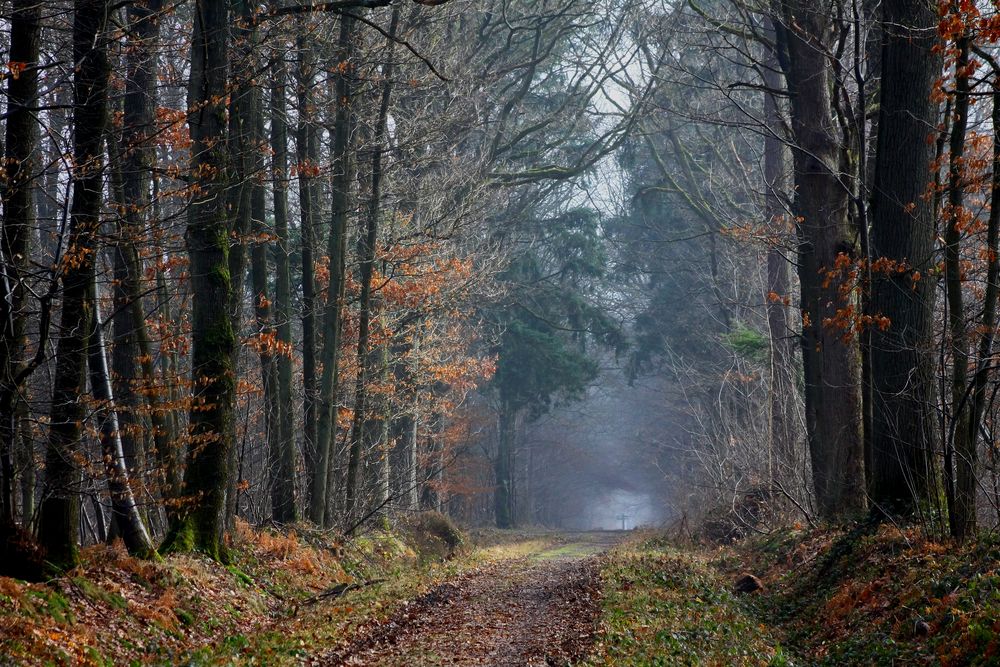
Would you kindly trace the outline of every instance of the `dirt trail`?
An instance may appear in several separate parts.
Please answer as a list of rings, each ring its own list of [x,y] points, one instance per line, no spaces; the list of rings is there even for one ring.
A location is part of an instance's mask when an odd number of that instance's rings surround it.
[[[591,642],[599,610],[598,565],[593,557],[622,538],[614,533],[578,533],[566,535],[563,544],[524,558],[496,562],[447,581],[402,608],[386,622],[364,628],[352,641],[322,658],[321,665],[419,666],[428,665],[464,665],[527,666],[566,665],[583,656]]]

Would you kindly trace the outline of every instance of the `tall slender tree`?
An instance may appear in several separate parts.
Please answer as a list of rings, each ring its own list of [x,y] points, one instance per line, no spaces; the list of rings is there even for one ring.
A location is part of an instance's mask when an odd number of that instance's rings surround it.
[[[236,373],[233,362],[236,337],[228,306],[232,292],[229,257],[231,214],[227,206],[228,160],[226,141],[226,110],[229,28],[228,0],[197,0],[195,4],[188,100],[191,147],[190,175],[193,191],[188,216],[186,235],[193,300],[191,319],[193,401],[190,417],[187,471],[184,481],[184,505],[169,534],[165,548],[175,550],[200,550],[214,558],[225,558],[223,538],[230,473],[229,465],[233,428]]]
[[[56,352],[56,365],[53,383],[49,436],[46,454],[46,487],[41,506],[39,537],[53,565],[61,569],[77,564],[81,481],[80,452],[86,408],[80,397],[86,394],[87,355],[94,314],[89,295],[94,279],[103,191],[103,142],[108,113],[108,83],[110,71],[105,30],[110,4],[107,0],[78,0],[74,5],[73,42],[74,70],[72,204],[68,247],[62,260],[62,289],[61,334]]]
[[[13,4],[10,22],[11,36],[9,60],[21,69],[19,76],[7,77],[7,108],[4,161],[6,175],[3,185],[3,226],[0,232],[0,265],[3,273],[0,277],[0,481],[0,521],[14,522],[14,458],[18,443],[20,416],[23,412],[23,397],[25,338],[25,273],[30,257],[30,241],[34,212],[32,192],[39,147],[36,115],[33,107],[38,101],[38,66],[42,5],[36,0],[16,0]]]

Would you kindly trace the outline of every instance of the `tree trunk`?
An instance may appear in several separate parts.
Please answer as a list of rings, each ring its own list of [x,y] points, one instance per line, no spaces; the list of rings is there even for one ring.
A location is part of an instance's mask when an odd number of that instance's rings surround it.
[[[352,97],[354,73],[350,65],[353,59],[355,23],[351,17],[342,16],[338,48],[340,62],[348,64],[336,74],[336,97],[338,101],[333,132],[333,176],[331,206],[331,221],[328,248],[330,282],[322,316],[324,338],[321,353],[322,373],[319,390],[319,406],[316,447],[316,466],[312,480],[310,517],[316,524],[325,525],[331,523],[325,513],[328,504],[330,459],[336,433],[336,403],[338,384],[338,348],[340,343],[341,321],[346,280],[347,223],[351,205],[351,189],[354,178],[352,143],[354,120]]]
[[[975,506],[977,457],[975,440],[971,436],[971,402],[967,396],[969,353],[968,333],[966,327],[961,260],[961,241],[966,213],[964,206],[963,162],[969,113],[970,85],[968,73],[971,37],[964,35],[957,42],[958,54],[955,65],[956,75],[954,113],[950,143],[948,201],[944,214],[946,223],[945,236],[945,278],[951,343],[950,348],[953,366],[951,382],[952,425],[950,430],[955,461],[955,478],[954,504],[950,509],[950,528],[953,536],[962,540],[975,532],[977,521]]]
[[[502,402],[499,415],[498,446],[497,457],[495,461],[495,485],[494,498],[496,527],[501,528],[512,528],[515,522],[513,477],[514,465],[514,451],[516,428],[516,411],[508,403]]]
[[[408,328],[396,332],[397,340],[405,341],[396,345],[393,350],[394,362],[393,374],[396,386],[400,388],[401,398],[398,413],[391,424],[391,437],[393,444],[390,454],[391,480],[391,493],[400,509],[406,511],[416,510],[418,506],[417,463],[417,437],[419,418],[418,393],[413,385],[414,380],[409,366],[419,344],[416,331],[420,328],[418,323],[412,331]]]
[[[979,342],[978,356],[973,384],[972,407],[969,436],[971,449],[978,452],[977,443],[981,424],[987,401],[986,395],[991,372],[991,360],[996,333],[998,296],[1000,296],[1000,68],[993,62],[994,73],[992,103],[993,147],[993,167],[991,179],[991,203],[987,229],[987,251],[988,255],[986,285],[983,303],[983,313],[980,328],[983,334]]]
[[[287,199],[288,168],[287,159],[287,122],[285,114],[286,69],[283,61],[279,56],[273,63],[273,87],[271,91],[271,144],[272,154],[274,221],[277,244],[275,251],[275,310],[277,340],[288,349],[277,357],[277,391],[280,407],[278,429],[278,465],[272,469],[275,475],[272,487],[272,513],[275,520],[282,523],[295,520],[295,466],[296,454],[292,384],[291,280],[290,276]]]
[[[381,210],[381,188],[383,173],[382,154],[392,90],[391,65],[391,49],[384,74],[384,81],[372,144],[371,173],[371,188],[366,214],[366,225],[358,243],[358,254],[360,262],[360,285],[358,343],[358,373],[355,391],[355,405],[353,419],[346,494],[348,516],[354,510],[355,497],[359,486],[358,473],[362,450],[364,425],[369,416],[365,413],[369,408],[368,384],[373,376],[375,356],[369,351],[370,325],[373,312],[372,281],[376,256],[379,218]],[[393,12],[389,33],[389,45],[393,43],[391,36],[395,31],[398,23],[399,16],[398,8]]]
[[[104,28],[109,9],[107,0],[78,0],[75,4],[73,36],[74,78],[72,202],[69,240],[62,272],[63,293],[60,337],[57,350],[46,461],[46,492],[41,507],[39,540],[46,549],[49,561],[59,569],[77,565],[81,489],[80,448],[86,411],[80,398],[85,392],[88,337],[92,327],[93,313],[88,297],[93,282],[103,188],[102,146],[107,115],[109,66]]]
[[[233,69],[229,82],[230,96],[228,138],[230,169],[229,188],[227,192],[232,226],[230,236],[233,240],[230,246],[228,258],[230,281],[229,311],[234,335],[238,341],[242,329],[245,300],[244,288],[247,274],[247,240],[252,228],[252,198],[257,179],[261,176],[259,153],[263,136],[257,134],[261,109],[260,89],[252,76],[257,68],[256,46],[257,42],[254,9],[249,0],[230,0],[231,11],[236,20],[232,27],[232,47],[229,53],[230,65]],[[236,447],[229,449],[230,484],[227,493],[226,526],[231,527],[239,510],[240,475],[236,474],[243,462]],[[238,369],[240,346],[233,346],[232,369]],[[235,419],[231,424],[233,431],[230,437],[234,443],[237,435]]]
[[[872,373],[871,496],[875,511],[885,514],[913,514],[935,491],[933,455],[935,446],[935,407],[933,331],[934,282],[930,276],[935,264],[935,224],[931,203],[925,197],[933,169],[934,145],[926,140],[937,124],[937,105],[931,99],[934,83],[940,73],[941,58],[933,53],[937,17],[933,4],[925,0],[883,0],[883,39],[880,113],[872,204],[871,261],[889,260],[889,269],[872,271],[871,308],[873,316],[888,318],[888,327],[872,326]]]
[[[23,411],[23,381],[17,381],[25,350],[25,301],[24,272],[30,256],[30,241],[34,220],[32,201],[38,149],[36,112],[31,108],[38,103],[38,69],[41,4],[36,0],[14,0],[10,19],[11,23],[10,61],[23,63],[26,68],[19,76],[7,77],[7,109],[4,163],[6,174],[3,184],[3,227],[0,236],[0,390],[0,477],[2,481],[0,492],[0,521],[14,522],[14,469],[13,458],[17,449],[20,415]]]
[[[142,382],[145,405],[149,412],[157,471],[168,518],[175,510],[172,502],[181,492],[181,471],[175,431],[166,411],[160,407],[162,398],[156,388],[158,381],[146,323],[142,292],[143,269],[136,243],[142,239],[152,205],[150,197],[152,167],[155,159],[155,120],[157,64],[156,48],[159,41],[159,23],[162,0],[150,0],[129,6],[129,19],[133,28],[127,57],[121,154],[121,207],[124,212],[118,221],[114,266],[115,279],[113,328],[114,350],[112,358],[115,394],[133,411],[139,407],[135,396],[137,383]],[[129,409],[119,413],[125,449],[137,449],[126,441],[133,438],[130,425],[135,419]]]
[[[100,424],[100,437],[111,499],[113,519],[129,552],[140,557],[146,557],[153,553],[153,544],[139,511],[130,482],[131,475],[128,466],[121,436],[121,430],[115,405],[102,328],[96,280],[91,283],[88,305],[92,310],[92,326],[89,339],[88,361],[91,389],[94,399],[100,403],[96,414]]]
[[[302,292],[302,358],[304,402],[304,442],[307,459],[310,465],[310,489],[317,488],[317,476],[325,475],[326,468],[318,462],[316,402],[317,398],[316,373],[316,331],[314,259],[316,222],[319,196],[315,175],[319,167],[318,136],[314,121],[315,112],[312,91],[314,83],[315,56],[311,42],[304,36],[300,36],[298,43],[299,60],[297,71],[298,123],[296,131],[296,142],[300,213]],[[314,503],[310,498],[310,515]]]
[[[228,24],[227,0],[196,0],[188,106],[191,137],[191,184],[197,188],[190,204],[186,236],[190,265],[192,308],[191,313],[193,404],[190,414],[190,443],[184,487],[186,504],[167,539],[168,550],[200,550],[215,559],[225,558],[223,539],[235,400],[235,370],[232,365],[236,339],[228,306],[232,293],[229,260],[229,214],[227,210],[226,100]]]
[[[831,94],[833,77],[829,56],[834,38],[833,9],[826,3],[820,6],[798,0],[785,1],[785,27],[781,29],[788,48],[788,68],[785,73],[791,95],[794,170],[796,191],[794,209],[799,221],[799,274],[804,321],[802,340],[807,435],[812,465],[814,490],[820,514],[826,518],[837,518],[861,511],[865,505],[859,353],[854,341],[840,325],[854,295],[841,295],[842,280],[838,273],[827,279],[826,272],[834,272],[838,261],[854,259],[853,232],[848,220],[849,192],[840,178],[843,170],[841,144],[833,118]]]
[[[789,262],[782,252],[784,241],[791,238],[783,198],[787,186],[785,182],[787,153],[783,139],[783,123],[776,93],[783,85],[776,58],[772,55],[764,72],[764,84],[769,89],[764,96],[764,107],[766,130],[764,149],[765,213],[773,234],[781,243],[769,249],[767,255],[767,316],[771,355],[770,380],[771,480],[775,487],[784,486],[793,478],[798,468],[794,422],[794,409],[795,401],[793,335],[788,319],[789,306],[784,299],[790,298]]]
[[[273,354],[271,345],[261,345],[259,354],[263,389],[265,424],[269,457],[269,468],[272,472],[271,486],[272,518],[279,523],[292,523],[298,518],[294,492],[294,459],[291,460],[291,472],[286,468],[289,462],[284,459],[285,451],[281,436],[282,413],[291,409],[291,405],[282,403],[279,393],[278,372],[278,357],[286,354],[282,349]],[[263,156],[258,149],[251,152],[252,174],[251,178],[250,213],[255,237],[251,257],[251,268],[253,293],[252,300],[260,333],[265,336],[276,336],[269,297],[268,282],[267,243],[262,240],[269,232],[266,223],[266,197],[263,181],[259,178],[264,168]],[[258,108],[254,113],[252,147],[263,144],[264,134],[263,117]]]

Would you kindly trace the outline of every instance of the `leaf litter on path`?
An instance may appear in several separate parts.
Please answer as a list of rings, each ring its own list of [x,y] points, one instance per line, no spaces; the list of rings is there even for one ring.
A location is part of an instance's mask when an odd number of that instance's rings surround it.
[[[583,657],[592,643],[600,610],[599,563],[597,558],[555,558],[502,560],[468,572],[441,584],[404,606],[388,619],[365,626],[351,639],[321,657],[316,664],[373,666],[466,665],[527,666],[567,665]]]

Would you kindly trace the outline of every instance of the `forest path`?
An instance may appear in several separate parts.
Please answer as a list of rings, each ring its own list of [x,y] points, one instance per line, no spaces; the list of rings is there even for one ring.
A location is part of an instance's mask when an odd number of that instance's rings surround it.
[[[559,543],[521,558],[500,560],[447,580],[406,605],[382,623],[364,628],[350,643],[323,657],[320,664],[385,666],[464,665],[526,666],[565,665],[584,656],[591,642],[599,612],[599,568],[595,556],[622,540],[624,534],[613,532],[565,533]]]

